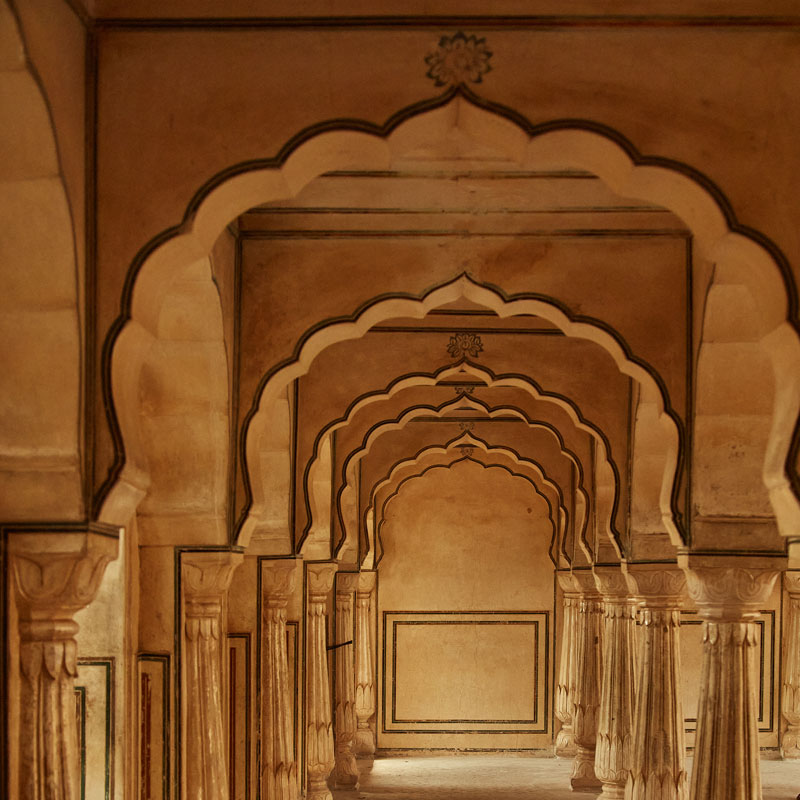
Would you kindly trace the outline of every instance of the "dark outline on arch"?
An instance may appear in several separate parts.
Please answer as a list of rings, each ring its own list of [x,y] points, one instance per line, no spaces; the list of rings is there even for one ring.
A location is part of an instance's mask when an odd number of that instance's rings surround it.
[[[455,437],[443,445],[433,445],[422,448],[409,459],[405,459],[396,462],[390,467],[389,472],[384,480],[388,480],[391,476],[391,474],[400,464],[415,461],[425,452],[436,448],[443,448],[447,450],[454,446],[461,447],[465,445],[455,445],[456,442],[467,437],[484,445],[486,449],[485,454],[488,455],[490,450],[505,450],[518,455],[513,448],[503,445],[490,445],[488,441],[471,433],[465,432]],[[560,507],[564,510],[565,524],[564,532],[566,539],[566,534],[570,521],[574,525],[570,511],[565,505],[561,504]],[[367,515],[374,500],[374,486],[371,493],[369,506],[363,511],[361,523],[365,532],[366,526]],[[550,515],[552,520],[553,509],[552,504],[543,492],[537,488],[537,493],[544,496],[550,510]],[[544,470],[538,462],[531,459],[523,459],[529,463],[534,464],[539,467],[542,473],[546,477]],[[584,522],[583,529],[584,533],[588,526],[589,516],[587,504],[587,511]],[[551,543],[551,559],[553,559],[552,548],[558,538],[558,530],[556,532]],[[571,563],[571,560],[564,551],[562,541],[560,550],[564,555],[567,563]],[[345,541],[343,538],[335,553],[336,557]],[[387,497],[381,506],[382,511],[390,498]],[[359,531],[359,537],[362,541],[363,538]],[[473,454],[470,458],[477,460]],[[502,466],[499,463],[492,466]],[[443,463],[439,466],[445,466]],[[554,485],[558,488],[558,484]],[[399,485],[395,488],[399,489]]]
[[[483,407],[490,419],[495,413],[509,410],[515,413],[531,429],[537,427],[542,428],[554,435],[563,455],[571,462],[572,467],[577,467],[580,477],[580,489],[586,500],[586,517],[581,533],[582,538],[588,525],[590,509],[594,507],[594,499],[589,490],[583,483],[584,472],[581,462],[574,452],[566,447],[560,432],[548,423],[533,419],[521,408],[511,405],[492,406],[476,398],[470,398],[471,402]],[[371,426],[363,438],[361,446],[351,451],[343,463],[340,482],[335,501],[341,535],[334,548],[334,554],[338,554],[346,541],[346,530],[341,505],[341,499],[347,486],[346,473],[351,460],[358,453],[363,453],[367,441],[372,432],[381,427],[397,422],[410,411],[430,408],[425,404],[405,407],[395,419],[384,419]],[[609,521],[612,534],[620,547],[621,536],[615,525],[615,517],[619,506],[618,475],[614,464],[615,484],[614,500]],[[491,445],[480,437],[470,433],[470,437],[488,447],[504,448],[519,458],[537,464],[546,476],[544,468],[539,462],[522,455],[514,448],[505,444]],[[436,408],[437,416],[456,402],[461,402],[462,397],[447,401]],[[302,545],[310,532],[311,518],[303,532],[298,548]],[[449,447],[464,435],[462,434],[441,445],[432,444],[430,447]],[[562,507],[568,512],[564,503],[563,489],[553,480],[558,491]],[[369,506],[374,498],[374,485],[370,491]],[[414,458],[429,447],[425,447],[416,454]],[[447,422],[447,417],[441,417],[442,422]],[[363,522],[367,515],[365,509]]]
[[[279,168],[297,148],[319,134],[334,131],[360,132],[386,139],[402,122],[424,112],[441,108],[458,95],[477,107],[509,120],[532,138],[550,131],[574,129],[595,133],[617,144],[636,166],[657,166],[684,175],[704,189],[714,200],[722,213],[729,230],[756,242],[768,252],[780,270],[787,299],[787,321],[800,336],[800,322],[798,318],[798,293],[788,261],[778,246],[762,233],[739,222],[729,201],[720,189],[708,176],[696,169],[671,158],[642,155],[624,135],[604,124],[579,118],[564,118],[534,125],[519,112],[505,105],[482,98],[461,83],[440,95],[408,106],[391,115],[383,125],[353,118],[336,118],[309,126],[294,136],[272,157],[241,162],[219,172],[206,181],[191,198],[181,221],[157,234],[136,253],[124,280],[119,313],[104,338],[101,354],[102,397],[113,448],[113,458],[105,479],[93,496],[92,515],[98,514],[103,502],[120,476],[125,463],[125,447],[114,404],[111,380],[111,365],[114,346],[125,324],[130,320],[133,289],[141,266],[157,247],[186,230],[203,200],[214,189],[232,177],[254,170]],[[243,444],[253,415],[251,409],[243,420],[237,457],[241,459],[245,504],[231,534],[240,529],[252,504],[252,494]],[[800,500],[800,475],[795,467],[800,451],[800,416],[795,422],[783,470],[796,497]],[[678,420],[679,450],[671,503],[675,523],[685,540],[688,532],[676,503],[675,493],[685,466],[685,434]],[[289,357],[276,365],[260,381],[256,391],[258,397],[271,374],[298,359]],[[302,337],[294,351],[296,355],[307,338],[320,328],[347,319],[331,319],[315,326]],[[416,299],[408,295],[391,295]]]
[[[342,463],[340,484],[336,493],[335,505],[341,531],[341,536],[334,548],[334,552],[338,552],[346,540],[346,531],[341,506],[342,495],[348,485],[347,478],[347,471],[352,459],[356,454],[365,452],[366,445],[373,432],[382,427],[395,423],[399,423],[409,410],[430,410],[439,413],[455,402],[460,402],[460,398],[446,402],[437,407],[426,404],[422,404],[404,409],[395,419],[384,419],[373,424],[366,432],[359,447],[351,451]],[[303,532],[303,536],[298,544],[298,551],[304,542],[310,530],[310,523]],[[611,525],[612,532],[620,547],[620,536],[613,524],[613,508]],[[530,460],[520,454],[516,449],[502,445],[506,449],[515,454],[519,459]],[[553,481],[558,490],[562,507],[563,505],[563,491],[557,483]],[[523,418],[530,423],[527,414],[520,409],[515,409]],[[546,475],[544,468],[539,465],[544,475]],[[485,441],[477,437],[472,437],[479,441]],[[484,406],[479,400],[474,402]]]
[[[603,443],[606,450],[607,458],[614,475],[615,485],[619,485],[620,475],[612,454],[611,445],[603,431],[584,417],[580,409],[574,401],[556,392],[547,392],[542,389],[539,383],[532,378],[518,373],[506,373],[497,375],[485,365],[479,365],[464,357],[457,361],[430,373],[417,372],[407,373],[392,380],[384,389],[364,393],[355,398],[348,406],[344,415],[329,422],[316,436],[311,455],[304,468],[302,481],[305,516],[305,522],[298,546],[302,545],[310,530],[311,520],[311,511],[309,497],[309,481],[311,468],[319,456],[319,447],[324,436],[348,421],[356,406],[364,400],[374,397],[383,397],[388,401],[397,395],[391,395],[392,389],[400,382],[409,378],[429,378],[438,382],[432,385],[418,384],[407,388],[434,388],[443,386],[438,381],[439,376],[455,367],[466,364],[490,376],[491,380],[499,382],[505,379],[516,379],[523,380],[539,393],[540,399],[531,394],[531,399],[541,403],[551,400],[560,400],[572,408],[580,422],[590,428]],[[580,461],[574,453],[566,447],[561,431],[550,423],[540,420],[531,420],[526,412],[515,406],[508,406],[523,416],[529,425],[534,423],[552,431],[557,438],[563,451],[567,452],[575,459],[579,472],[579,484],[583,486],[584,473]],[[488,402],[470,396],[470,400],[484,407],[489,412],[490,406]],[[618,492],[615,488],[615,497],[612,514],[615,518],[618,508]],[[492,387],[487,384],[482,384],[483,388],[491,391]],[[341,547],[341,540],[336,547]],[[575,427],[579,433],[584,433]],[[592,434],[586,434],[593,438]]]
[[[550,515],[549,519],[553,527],[553,534],[548,550],[548,554],[553,562],[552,550],[553,544],[558,535],[558,527],[553,517],[553,509],[549,499],[542,493],[531,479],[524,475],[515,472],[505,465],[497,464],[488,465],[468,455],[464,455],[455,459],[448,464],[434,464],[427,467],[418,474],[407,477],[400,482],[393,493],[384,501],[383,508],[387,505],[389,501],[398,495],[403,485],[409,481],[421,478],[428,472],[435,469],[451,469],[455,464],[470,461],[485,469],[497,468],[506,472],[511,476],[523,479],[532,486],[536,494],[542,497],[547,503],[550,510]],[[374,564],[376,570],[384,554],[380,532],[383,522],[375,529],[376,547],[376,556]],[[557,569],[557,564],[554,560],[554,565]],[[514,452],[512,448],[506,448]]]

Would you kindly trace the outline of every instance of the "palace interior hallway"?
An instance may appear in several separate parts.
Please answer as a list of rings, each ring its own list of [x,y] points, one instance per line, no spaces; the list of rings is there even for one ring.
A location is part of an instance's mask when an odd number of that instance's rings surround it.
[[[173,0],[0,0],[0,618],[0,796],[18,800],[324,800],[364,797],[565,797],[575,789],[613,800],[758,800],[796,796],[800,745],[800,158],[800,10],[795,0]],[[487,753],[481,758],[413,760],[452,750]]]

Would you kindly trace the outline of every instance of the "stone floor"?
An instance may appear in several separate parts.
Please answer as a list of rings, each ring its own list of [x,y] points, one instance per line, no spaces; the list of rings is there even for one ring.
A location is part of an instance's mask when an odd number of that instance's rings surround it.
[[[489,755],[467,756],[451,756],[415,757],[400,756],[360,762],[362,777],[360,789],[353,791],[334,790],[333,797],[337,800],[486,800],[565,800],[592,796],[573,794],[569,788],[570,762],[551,758],[508,757]],[[800,792],[800,763],[764,760],[762,766],[763,800],[795,800]]]

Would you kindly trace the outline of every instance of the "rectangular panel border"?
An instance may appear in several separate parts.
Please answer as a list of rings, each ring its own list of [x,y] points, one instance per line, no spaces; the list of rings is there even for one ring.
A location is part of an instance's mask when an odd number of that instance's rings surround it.
[[[388,734],[548,734],[548,700],[549,684],[547,667],[550,651],[550,610],[466,611],[416,611],[383,611],[383,643],[381,657],[383,666],[382,707],[382,732]],[[396,686],[394,665],[396,660],[396,624],[503,624],[536,624],[536,653],[541,655],[534,663],[535,699],[536,706],[534,722],[538,721],[540,689],[543,726],[534,728],[420,729],[409,729],[387,728],[387,706],[386,687],[389,682],[387,670],[387,654],[389,647],[388,628],[391,620],[392,625],[391,676],[391,724],[414,723],[418,721],[396,720]],[[521,722],[501,720],[432,720],[430,724],[451,722],[455,724],[531,724],[526,720]],[[420,620],[394,620],[390,617],[405,617],[423,616],[434,617],[491,617],[494,619]],[[544,685],[539,687],[540,677],[544,674]],[[513,619],[525,615],[528,620]],[[539,662],[544,659],[544,670]],[[538,626],[543,623],[543,632]],[[423,721],[418,724],[429,724]]]

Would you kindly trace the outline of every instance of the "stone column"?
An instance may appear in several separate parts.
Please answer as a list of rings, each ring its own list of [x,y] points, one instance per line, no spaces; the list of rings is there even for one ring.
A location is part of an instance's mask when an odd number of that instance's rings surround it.
[[[75,613],[89,604],[95,597],[107,564],[117,557],[118,534],[116,530],[93,527],[86,531],[9,532],[7,549],[18,617],[20,682],[19,687],[18,783],[11,795],[28,800],[80,800],[80,772],[74,692],[74,679],[77,674],[77,624],[73,618]]]
[[[679,568],[666,565],[626,565],[626,575],[631,593],[643,598],[644,606],[639,612],[640,659],[638,667],[637,694],[630,774],[625,790],[625,800],[643,800],[654,797],[664,800],[688,800],[688,787],[685,769],[685,725],[681,697],[682,692],[679,635],[681,598],[685,588],[685,576]]]
[[[561,757],[575,757],[576,747],[573,727],[575,679],[575,652],[577,644],[577,607],[579,603],[579,595],[576,591],[570,572],[558,572],[558,581],[563,594],[563,617],[560,660],[556,690],[555,713],[561,723],[561,727],[557,735],[554,748],[555,755]]]
[[[779,570],[770,564],[760,568],[709,564],[710,559],[689,556],[682,559],[690,594],[704,620],[704,656],[690,797],[694,800],[758,800],[762,797],[760,776],[756,702],[758,675],[755,653],[758,638],[753,620],[769,597]]]
[[[594,567],[595,582],[602,597],[602,642],[603,664],[595,759],[595,774],[603,783],[601,797],[605,800],[623,800],[631,765],[631,747],[633,735],[634,696],[634,648],[633,627],[636,602],[629,594],[627,582],[620,567]]]
[[[786,727],[782,734],[780,743],[782,758],[787,759],[800,759],[800,571],[791,570],[784,573],[784,585],[788,594],[788,601],[786,609],[785,631],[783,635],[784,654],[782,696],[782,714],[786,722]]]
[[[359,576],[356,598],[356,639],[355,660],[356,682],[355,709],[357,721],[354,749],[358,755],[372,755],[375,751],[375,738],[369,722],[376,710],[376,704],[374,680],[373,642],[371,619],[371,608],[376,580],[374,572],[361,572]]]
[[[306,680],[306,706],[305,711],[306,739],[307,800],[333,800],[326,782],[335,764],[333,733],[332,727],[330,687],[327,654],[327,605],[337,567],[335,563],[308,563],[307,568],[308,589],[306,629],[307,645]]]
[[[293,590],[297,568],[295,561],[290,558],[262,562],[263,617],[262,622],[263,679],[262,694],[262,754],[261,797],[265,800],[297,800],[299,794],[297,767],[294,755],[293,736],[292,701],[289,678],[286,633],[286,608]]]
[[[185,771],[184,797],[194,800],[227,800],[229,792],[224,715],[223,663],[226,626],[226,596],[234,571],[243,559],[243,554],[224,551],[184,552],[181,557],[184,629],[183,644],[183,705],[186,723],[184,767]]]
[[[336,763],[334,772],[337,788],[354,788],[358,786],[359,773],[353,750],[353,746],[357,724],[355,710],[354,633],[353,625],[354,609],[354,594],[357,588],[359,577],[358,573],[338,573],[336,580],[336,642],[335,709],[335,753]]]
[[[576,675],[574,701],[575,714],[573,724],[577,752],[574,761],[571,779],[572,789],[579,791],[596,791],[602,786],[595,773],[595,757],[601,672],[600,614],[601,608],[600,597],[596,590],[592,573],[587,570],[577,570],[572,573],[580,592],[580,598],[577,604],[577,645],[575,653]]]

